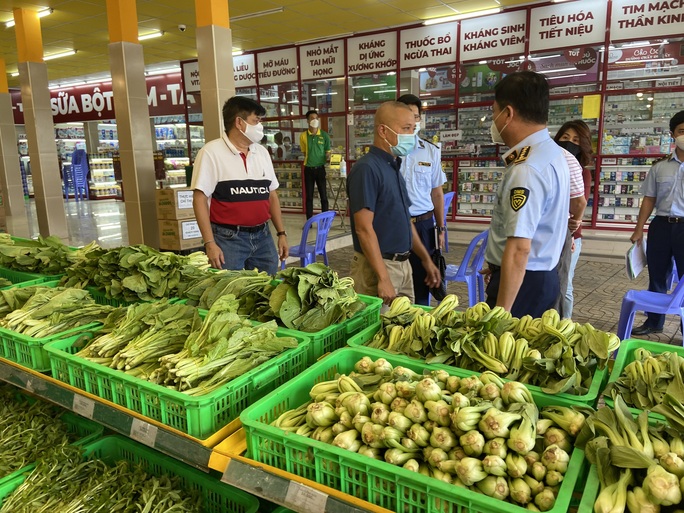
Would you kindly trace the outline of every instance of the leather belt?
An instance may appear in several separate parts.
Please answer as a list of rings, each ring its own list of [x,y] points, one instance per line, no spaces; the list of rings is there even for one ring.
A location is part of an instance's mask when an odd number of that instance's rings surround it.
[[[410,254],[410,250],[406,252],[402,253],[384,253],[382,254],[382,258],[387,260],[396,261],[400,262],[405,261],[409,258]]]
[[[684,223],[684,217],[664,216],[668,223],[675,224],[680,223]]]
[[[488,264],[488,268],[489,268],[491,272],[496,272],[500,271],[501,267],[497,265],[489,263]]]
[[[433,217],[433,211],[429,211],[429,212],[416,216],[412,216],[411,219],[413,223],[426,220],[434,218]]]
[[[255,233],[263,230],[267,223],[266,222],[256,226],[244,226],[234,225],[215,223],[219,226],[234,231],[240,231],[250,233]]]

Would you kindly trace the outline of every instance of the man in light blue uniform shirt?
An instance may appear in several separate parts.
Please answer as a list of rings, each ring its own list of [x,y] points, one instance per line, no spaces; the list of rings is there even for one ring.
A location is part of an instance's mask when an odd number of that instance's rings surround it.
[[[642,244],[644,226],[654,209],[656,214],[650,224],[648,232],[647,261],[649,272],[649,291],[667,293],[668,279],[672,272],[672,260],[676,263],[679,279],[682,280],[684,275],[684,111],[680,111],[670,119],[670,130],[675,141],[675,149],[671,154],[653,164],[642,186],[643,197],[635,230],[630,241]],[[645,335],[662,332],[665,318],[662,314],[648,313],[648,317],[643,325],[632,330],[633,335]]]
[[[444,198],[442,186],[447,180],[441,166],[441,149],[432,143],[421,139],[418,135],[421,117],[421,104],[419,98],[411,94],[400,96],[397,101],[408,105],[413,113],[416,124],[415,135],[416,139],[414,150],[402,160],[400,171],[405,180],[409,198],[411,202],[409,212],[421,241],[431,255],[436,249],[435,230],[439,232],[439,243],[441,248],[444,242]],[[415,304],[429,305],[429,287],[425,284],[426,271],[419,257],[412,251],[409,259],[412,269],[415,300]]]
[[[493,211],[489,237],[485,255],[491,272],[486,301],[492,306],[502,306],[517,318],[528,314],[538,318],[546,310],[553,307],[559,292],[559,277],[556,269],[567,230],[570,195],[568,164],[563,150],[551,139],[547,127],[549,96],[548,82],[543,75],[528,71],[507,74],[495,87],[495,100],[493,107],[492,139],[494,143],[509,145],[510,149],[503,156],[506,166]]]

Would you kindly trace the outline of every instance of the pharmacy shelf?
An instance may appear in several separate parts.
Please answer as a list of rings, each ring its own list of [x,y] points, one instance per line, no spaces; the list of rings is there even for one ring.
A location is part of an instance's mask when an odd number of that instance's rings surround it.
[[[230,424],[207,440],[198,440],[155,421],[49,377],[17,365],[0,357],[0,380],[18,387],[89,419],[93,420],[114,431],[144,444],[161,452],[205,471],[209,471],[209,462],[212,451],[211,445],[216,445],[239,427],[237,423]]]

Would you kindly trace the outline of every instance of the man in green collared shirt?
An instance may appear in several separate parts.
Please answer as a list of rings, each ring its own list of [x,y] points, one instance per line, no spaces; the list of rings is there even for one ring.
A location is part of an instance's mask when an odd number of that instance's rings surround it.
[[[306,203],[306,215],[308,220],[313,214],[314,181],[317,186],[320,198],[322,212],[328,211],[328,201],[326,189],[326,175],[325,164],[330,159],[331,147],[330,138],[327,132],[320,130],[320,120],[316,110],[310,110],[306,114],[309,129],[300,135],[300,147],[305,156],[304,163],[304,179]]]

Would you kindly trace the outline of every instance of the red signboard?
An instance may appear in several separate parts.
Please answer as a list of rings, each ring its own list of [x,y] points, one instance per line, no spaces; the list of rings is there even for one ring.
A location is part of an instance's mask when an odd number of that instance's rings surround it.
[[[54,123],[94,121],[115,119],[114,102],[111,82],[97,84],[91,84],[50,90],[52,114]],[[181,72],[171,74],[146,77],[149,111],[150,116],[184,115],[184,110],[181,80]],[[10,90],[15,124],[24,124],[23,109],[20,90]]]

